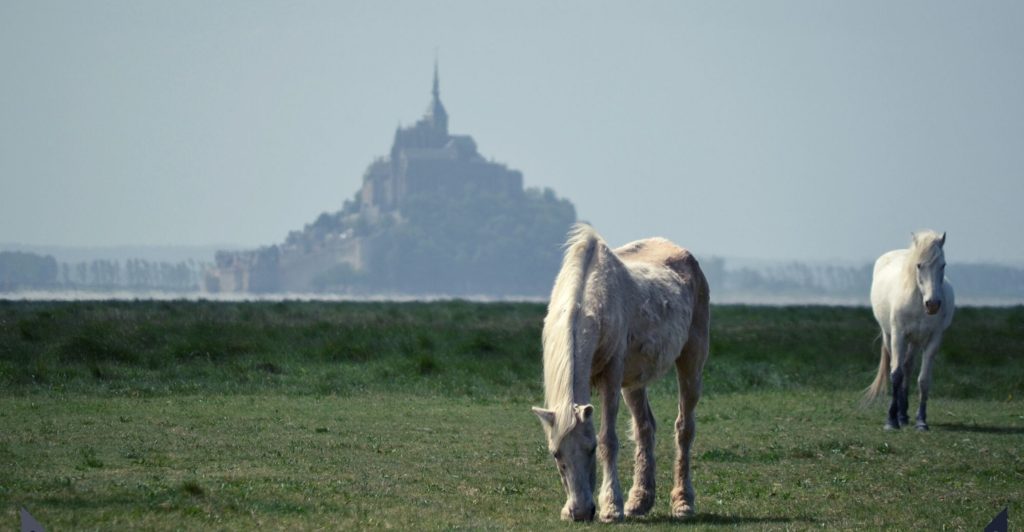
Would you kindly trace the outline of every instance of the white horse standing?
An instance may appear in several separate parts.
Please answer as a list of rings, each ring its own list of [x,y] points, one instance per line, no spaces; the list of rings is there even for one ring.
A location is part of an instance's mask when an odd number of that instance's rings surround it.
[[[563,263],[554,285],[542,334],[546,408],[533,408],[542,424],[568,498],[561,514],[563,519],[592,520],[596,511],[593,496],[596,480],[595,450],[604,471],[599,496],[600,520],[611,521],[647,513],[655,503],[654,444],[655,423],[645,387],[675,366],[679,385],[679,414],[675,425],[677,450],[674,487],[671,494],[671,513],[679,518],[695,512],[695,494],[690,476],[690,451],[696,430],[694,411],[701,393],[703,367],[709,353],[709,287],[696,259],[687,251],[660,237],[637,241],[612,251],[591,227],[578,223],[570,234]],[[615,425],[620,390],[632,415],[636,448],[633,486],[624,507],[617,471],[618,442]],[[600,433],[595,437],[590,398],[592,385],[598,389],[602,402]]]
[[[944,277],[945,262],[943,248],[946,236],[929,230],[913,234],[912,246],[908,249],[890,251],[881,256],[875,263],[871,292],[871,299],[874,315],[881,329],[882,340],[881,357],[876,378],[866,392],[866,399],[871,400],[884,393],[887,381],[891,381],[892,397],[885,429],[890,430],[909,424],[908,409],[908,381],[913,368],[915,352],[922,352],[922,363],[918,380],[920,399],[916,425],[919,430],[927,430],[926,407],[930,385],[933,360],[940,346],[944,331],[951,323],[954,312],[954,294],[952,286]]]

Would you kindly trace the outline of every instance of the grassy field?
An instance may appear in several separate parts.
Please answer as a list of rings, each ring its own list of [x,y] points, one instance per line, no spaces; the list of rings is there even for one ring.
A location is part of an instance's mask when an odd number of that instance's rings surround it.
[[[451,302],[426,304],[141,302],[63,303],[0,302],[0,527],[15,528],[22,505],[49,529],[276,529],[399,528],[542,529],[579,527],[557,521],[564,496],[530,406],[541,403],[539,339],[542,305]],[[713,309],[712,349],[698,424],[694,466],[698,513],[687,528],[803,529],[807,528],[980,529],[1004,506],[1010,507],[1011,526],[1024,509],[1024,362],[1024,308],[959,310],[935,369],[930,433],[882,431],[883,407],[857,408],[858,392],[870,382],[877,364],[877,332],[868,310],[851,308],[718,306]],[[652,391],[658,425],[658,501],[652,516],[613,526],[678,527],[667,515],[675,383],[667,378]],[[628,487],[632,445],[624,438],[620,477]]]

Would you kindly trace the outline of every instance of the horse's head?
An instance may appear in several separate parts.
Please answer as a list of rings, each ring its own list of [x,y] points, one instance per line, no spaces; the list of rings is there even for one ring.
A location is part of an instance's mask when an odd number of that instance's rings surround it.
[[[562,411],[547,410],[536,407],[532,409],[541,421],[545,432],[549,451],[554,459],[564,488],[567,495],[567,500],[561,512],[561,519],[579,521],[593,519],[595,512],[593,493],[596,482],[596,463],[595,459],[596,439],[592,420],[593,406],[572,404],[570,408],[566,408]]]
[[[945,262],[943,248],[946,235],[929,232],[913,234],[914,245],[918,252],[914,254],[916,261],[916,282],[926,311],[930,316],[938,313],[942,305],[944,292],[943,287]]]

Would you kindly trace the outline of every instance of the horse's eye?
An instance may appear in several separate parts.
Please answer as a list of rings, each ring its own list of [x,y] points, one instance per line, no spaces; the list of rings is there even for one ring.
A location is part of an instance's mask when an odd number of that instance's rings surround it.
[[[557,451],[551,454],[555,460],[560,460],[562,456],[562,453],[559,451]]]
[[[917,264],[917,269],[921,270],[920,269],[922,268],[922,265],[921,264]]]

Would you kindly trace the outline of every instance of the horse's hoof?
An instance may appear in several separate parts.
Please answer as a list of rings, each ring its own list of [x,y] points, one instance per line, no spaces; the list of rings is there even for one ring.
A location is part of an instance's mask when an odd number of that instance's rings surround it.
[[[625,505],[625,515],[628,517],[639,517],[647,514],[652,509],[654,502],[654,498],[653,493],[645,492],[631,492],[629,499]]]
[[[899,424],[894,424],[890,422],[887,422],[884,427],[884,430],[887,431],[899,430],[900,428]]]
[[[918,431],[922,431],[922,432],[930,430],[928,425],[924,422],[919,421],[915,426]]]
[[[623,516],[622,511],[615,509],[608,511],[602,511],[599,516],[600,521],[606,523],[618,522],[623,520]]]
[[[672,504],[671,513],[674,518],[682,519],[694,516],[696,513],[694,505],[686,503],[685,501],[679,501]]]
[[[646,515],[651,509],[651,505],[644,505],[639,503],[637,504],[627,504],[625,508],[625,516],[630,518],[635,517],[641,517]]]

